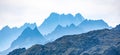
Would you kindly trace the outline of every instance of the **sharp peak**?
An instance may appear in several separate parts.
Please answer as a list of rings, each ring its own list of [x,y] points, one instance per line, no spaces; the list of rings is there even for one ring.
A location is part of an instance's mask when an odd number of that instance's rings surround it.
[[[58,26],[57,24],[57,27],[61,27],[63,26],[59,24]]]
[[[50,15],[50,16],[55,15],[60,15],[58,13],[54,12],[53,11]]]
[[[7,25],[2,28],[11,28]]]
[[[24,29],[26,29],[35,30],[39,28],[36,26],[35,25],[34,29],[32,29],[32,28],[28,26]]]
[[[116,28],[120,28],[120,24],[116,25],[115,29]]]
[[[80,13],[76,13],[75,16],[79,15],[82,16]]]
[[[36,25],[36,23],[24,23],[24,25]]]
[[[64,13],[60,14],[55,12],[52,12],[50,15],[50,16],[55,15],[73,15],[70,13],[66,14]]]
[[[11,28],[7,25],[5,26],[0,30],[6,29],[10,29]]]
[[[67,13],[63,13],[61,14],[56,12],[52,12],[50,15],[50,16],[53,15],[70,15],[74,16],[72,13],[69,13],[65,14]],[[75,16],[82,16],[80,13],[76,13]]]
[[[76,25],[72,23],[71,25],[70,23],[70,26],[74,26]]]
[[[64,13],[60,15],[64,15],[66,16],[67,15],[74,16],[70,13],[66,14],[65,14]]]
[[[119,24],[117,25],[115,26],[117,27],[112,28],[113,30],[120,31],[120,24]]]
[[[32,30],[38,30],[38,27],[36,25],[35,28]]]
[[[7,25],[5,26],[0,30],[7,28],[8,29],[15,29],[19,27],[11,27]]]
[[[29,27],[27,27],[23,30],[33,30]]]

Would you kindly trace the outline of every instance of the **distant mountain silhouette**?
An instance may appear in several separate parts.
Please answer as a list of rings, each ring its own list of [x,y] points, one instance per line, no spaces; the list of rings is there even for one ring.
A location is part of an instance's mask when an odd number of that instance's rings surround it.
[[[80,14],[79,13],[74,16],[71,14],[60,14],[62,15],[55,13],[51,13],[49,17],[47,19],[46,18],[44,22],[40,25],[39,30],[43,35],[46,35],[50,33],[59,25],[64,26],[65,28],[65,26],[73,24],[76,25],[80,24],[84,19],[84,17]]]
[[[33,29],[37,26],[36,23],[26,23],[22,26],[21,27],[25,29],[25,28],[29,27],[29,28]]]
[[[120,30],[119,32],[120,28],[120,25],[118,25],[118,26],[112,29],[108,29],[96,30],[81,34],[73,35],[66,35],[60,38],[59,38],[53,42],[48,43],[44,45],[38,45],[40,44],[34,45],[30,48],[29,48],[24,52],[23,52],[19,54],[26,55],[120,55]],[[15,53],[12,55],[16,55],[18,53],[14,51],[16,50],[14,50],[7,55],[10,55],[11,53]],[[20,51],[18,50],[17,50],[18,52]]]
[[[34,44],[43,44],[45,41],[46,40],[38,30],[36,26],[33,30],[31,28],[27,27],[18,38],[14,41],[12,43],[11,47],[16,47],[17,45],[18,49],[20,47],[28,47]],[[19,45],[19,43],[20,43],[20,44]]]
[[[71,14],[63,14],[51,13],[49,17],[46,19],[45,20],[38,28],[38,29],[41,33],[41,34],[46,36],[46,37],[51,39],[54,40],[64,35],[72,34],[76,34],[86,32],[91,30],[95,30],[104,28],[108,28],[108,26],[104,21],[100,20],[94,20],[96,21],[92,20],[85,20],[83,16],[80,14],[78,13],[74,15],[76,16],[74,16]],[[34,29],[36,26],[36,24],[25,23],[24,25],[19,28],[9,28],[8,26],[4,27],[1,31],[0,29],[0,39],[1,37],[0,42],[1,45],[0,48],[1,50],[4,46],[6,49],[9,47],[13,40],[14,40],[23,32],[26,27],[31,27],[29,28]],[[9,39],[6,39],[6,37],[9,37]],[[62,29],[60,30],[59,28],[60,28]],[[62,26],[60,27],[58,26]],[[60,32],[62,33],[59,33]]]
[[[19,35],[23,32],[25,28],[30,27],[32,29],[34,29],[36,26],[35,22],[34,24],[25,23],[24,25],[18,28],[17,27],[11,28],[8,26],[3,27],[0,31],[0,50],[2,51],[7,49],[8,48],[9,48],[11,44],[14,40],[18,38]],[[6,49],[5,49],[5,48],[6,48]]]
[[[80,29],[84,29],[84,32],[87,32],[93,30],[102,29],[106,28],[110,28],[107,23],[102,20],[84,20],[83,22],[78,25]]]
[[[53,41],[57,39],[58,38],[59,38],[64,35],[77,34],[82,32],[82,30],[81,30],[76,26],[74,24],[70,24],[72,25],[64,27],[60,25],[58,25],[54,31],[45,36],[49,41]]]
[[[31,23],[26,23],[22,26],[18,28],[14,27],[16,28],[9,28],[9,26],[4,27],[1,31],[0,29],[0,50],[5,48],[8,50],[3,51],[5,54],[5,51],[8,52],[13,49],[15,48],[24,47],[28,47],[36,43],[37,44],[44,44],[44,43],[53,41],[57,39],[58,38],[62,37],[64,35],[70,35],[83,33],[93,30],[108,28],[111,28],[102,20],[90,20],[84,19],[84,17],[80,14],[78,13],[74,15],[76,16],[74,16],[71,14],[63,14],[51,13],[49,17],[46,19],[45,20],[41,25],[37,27],[36,24],[37,23],[29,24]],[[42,36],[40,37],[42,38],[38,37],[38,36]],[[41,37],[45,37],[46,38],[43,38]],[[31,39],[32,41],[32,42],[30,41]],[[37,29],[38,27],[38,31]],[[10,45],[11,43],[11,47]],[[39,40],[41,41],[38,41]],[[19,44],[20,43],[22,44]]]
[[[85,20],[77,26],[73,24],[69,25],[70,26],[63,27],[60,25],[58,25],[54,31],[45,36],[48,40],[52,41],[56,40],[56,39],[61,37],[61,36],[65,35],[78,34],[83,33],[94,30],[102,29],[107,28],[111,28],[106,24],[108,23],[106,23],[102,20]]]
[[[28,27],[27,27],[16,40],[13,41],[10,48],[3,52],[3,54],[6,54],[8,51],[9,53],[12,49],[24,47],[27,48],[35,44],[43,44],[47,41],[46,40],[38,30],[36,26],[34,29],[32,29]],[[5,52],[5,53],[4,53],[4,52]]]

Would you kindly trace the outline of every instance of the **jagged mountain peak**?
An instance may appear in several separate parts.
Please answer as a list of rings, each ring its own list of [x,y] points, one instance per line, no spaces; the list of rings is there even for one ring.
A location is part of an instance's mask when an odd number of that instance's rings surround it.
[[[58,13],[54,12],[53,11],[50,15],[50,16],[54,16],[59,15]]]
[[[64,26],[64,27],[71,24],[77,25],[81,23],[84,19],[85,18],[81,16],[83,15],[78,14],[80,13],[76,14],[76,16],[74,16],[71,14],[62,14],[54,13],[55,12],[51,13],[49,17],[46,19],[44,21],[39,27],[39,29],[38,27],[39,31],[44,35],[48,35],[46,34],[50,33],[55,30],[55,28],[59,25]],[[48,31],[45,31],[46,30]]]
[[[70,27],[75,27],[75,25],[73,24],[71,24]]]
[[[69,13],[70,14],[61,14],[61,16],[73,17],[73,15]]]
[[[11,29],[10,28],[7,24],[7,26],[3,27],[1,30]]]
[[[57,19],[60,15],[54,12],[50,14],[50,15],[46,20]],[[48,18],[49,18],[50,19],[48,19]]]
[[[24,29],[23,33],[31,32],[33,30],[29,27],[28,27]]]
[[[117,31],[115,30],[120,31],[120,24],[118,25],[114,28],[113,29],[113,30]]]
[[[34,29],[32,29],[29,27],[27,27],[22,33],[22,35],[26,35],[27,36],[32,35],[30,36],[39,35],[39,33],[42,37],[42,35],[37,28],[36,26]]]
[[[81,17],[83,16],[79,13],[78,13],[74,15],[76,16],[74,17]]]
[[[115,28],[119,28],[120,30],[120,24],[115,27]]]
[[[83,21],[80,25],[80,26],[83,25],[81,26],[89,25],[93,25],[93,26],[97,24],[99,26],[104,26],[108,27],[108,24],[104,21],[100,19],[101,20],[87,20],[87,19]]]
[[[32,30],[38,30],[38,28],[36,27]]]
[[[26,28],[27,27],[31,27],[29,28],[33,29],[37,26],[36,23],[25,23],[22,27]]]
[[[112,31],[112,29],[101,29],[103,30],[99,30],[91,31],[86,33],[73,35],[66,35],[60,38],[59,38],[52,42],[48,43],[44,45],[35,45],[28,49],[23,53],[21,53],[19,54],[28,55],[32,54],[35,55],[55,55],[53,54],[58,55],[63,55],[61,54],[66,55],[120,55],[120,44],[119,46],[120,42],[119,43],[120,39],[120,33],[119,35],[120,31],[119,33],[115,31]],[[17,53],[16,51],[15,53]],[[14,54],[14,51],[13,52]]]
[[[24,30],[21,34],[16,40],[12,42],[11,48],[18,47],[28,47],[34,44],[41,44],[39,43],[43,44],[44,44],[44,43],[46,40],[43,36],[38,30],[36,26],[34,29],[32,29],[29,27],[25,28]],[[22,44],[19,44],[20,43]]]
[[[55,28],[61,28],[63,26],[59,25]]]

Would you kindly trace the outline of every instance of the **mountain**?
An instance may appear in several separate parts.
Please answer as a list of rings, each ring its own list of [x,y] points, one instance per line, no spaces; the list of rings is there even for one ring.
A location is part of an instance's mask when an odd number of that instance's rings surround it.
[[[22,31],[21,29],[21,31],[16,28],[10,28],[9,26],[5,26],[1,31],[0,29],[0,43],[1,47],[0,45],[0,51],[5,50],[4,48],[6,48],[7,49],[10,45],[13,40],[17,38],[16,36],[18,36]]]
[[[20,53],[22,53],[26,51],[26,49],[24,48],[21,48],[17,49],[12,52],[9,52],[11,53],[7,55],[14,55],[15,54],[16,55],[20,55]],[[16,53],[17,53],[18,54],[16,54]]]
[[[120,31],[119,31],[120,29],[120,25],[112,29],[106,29],[96,30],[81,34],[71,35],[66,35],[52,42],[48,43],[44,45],[40,45],[38,44],[34,45],[26,50],[25,52],[19,54],[24,55],[120,55]],[[8,54],[9,55],[12,53],[15,53],[12,55],[18,54],[14,51]]]
[[[32,29],[33,29],[37,26],[36,23],[25,23],[25,24],[21,26],[21,28],[25,28],[24,29],[28,27]]]
[[[71,14],[63,14],[51,13],[49,17],[46,19],[45,20],[39,27],[40,28],[38,28],[40,32],[44,35],[46,35],[50,33],[59,25],[64,26],[64,27],[71,24],[77,25],[81,23],[84,19],[84,17],[80,14],[79,13],[74,16]]]
[[[84,32],[88,32],[88,31],[101,29],[108,28],[110,28],[107,23],[102,20],[84,20],[83,22],[78,25],[80,29],[84,29]]]
[[[83,21],[77,26],[73,24],[72,24],[68,26],[64,27],[60,25],[57,26],[54,31],[45,36],[48,40],[53,41],[57,39],[58,38],[59,38],[64,35],[70,35],[83,33],[94,30],[102,29],[106,28],[110,28],[107,24],[107,23],[102,20],[85,20]]]
[[[16,48],[23,47],[28,47],[34,44],[44,44],[45,40],[46,40],[38,30],[36,26],[33,30],[31,28],[27,27],[22,33],[16,40],[12,42],[11,47],[11,48],[18,47]],[[20,44],[19,45],[19,43],[20,43]]]
[[[36,26],[34,29],[32,29],[29,27],[25,28],[25,29],[17,39],[13,41],[10,47],[11,48],[9,48],[1,53],[0,54],[2,55],[6,55],[6,53],[7,53],[14,49],[18,48],[22,48],[23,47],[27,48],[35,44],[45,44],[46,42],[46,40],[43,36],[38,30]]]
[[[5,49],[9,48],[13,40],[14,42],[15,38],[16,40],[17,38],[23,31],[26,27],[29,27],[33,29],[36,25],[35,23],[32,24],[26,23],[24,25],[18,28],[17,27],[11,28],[8,26],[3,27],[0,31],[0,43],[1,47],[0,45],[0,51],[6,50],[4,49],[7,48]]]
[[[59,38],[64,35],[77,34],[81,33],[82,31],[82,30],[78,28],[78,27],[73,24],[70,25],[65,27],[64,27],[60,25],[57,26],[54,31],[45,36],[49,41],[53,41],[57,39],[58,38]]]

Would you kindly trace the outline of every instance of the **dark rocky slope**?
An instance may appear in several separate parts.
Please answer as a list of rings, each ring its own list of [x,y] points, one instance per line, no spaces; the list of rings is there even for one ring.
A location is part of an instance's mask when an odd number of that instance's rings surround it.
[[[22,55],[120,55],[120,25],[118,25],[118,26],[112,29],[106,29],[91,31],[90,32],[76,35],[67,35],[60,38],[54,41],[55,42],[48,43],[44,45],[40,45],[38,44],[33,46],[25,51],[25,52],[19,54]],[[17,53],[13,54],[14,55]],[[13,50],[12,52],[14,52]],[[10,52],[9,54],[11,54]]]

